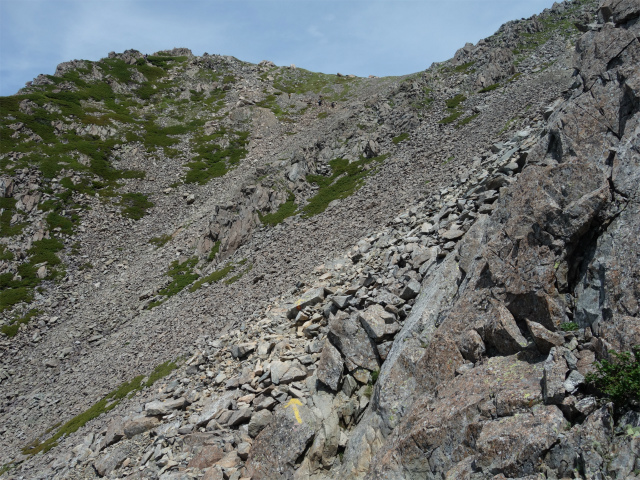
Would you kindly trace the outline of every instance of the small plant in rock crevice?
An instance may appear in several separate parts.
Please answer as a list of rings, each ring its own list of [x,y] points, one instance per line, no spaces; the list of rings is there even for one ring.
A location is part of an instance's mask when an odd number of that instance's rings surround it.
[[[609,398],[619,407],[626,407],[631,406],[632,402],[636,407],[640,401],[640,344],[633,347],[631,352],[616,352],[612,350],[609,352],[612,356],[612,360],[604,360],[595,363],[596,371],[585,375],[585,381],[593,386],[604,396]]]

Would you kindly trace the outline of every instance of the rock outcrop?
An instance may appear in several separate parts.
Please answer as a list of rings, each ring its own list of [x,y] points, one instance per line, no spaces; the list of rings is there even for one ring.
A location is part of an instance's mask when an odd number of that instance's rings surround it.
[[[319,75],[265,61],[256,66],[218,55],[195,56],[183,47],[146,56],[134,50],[110,54],[107,62],[72,61],[25,87],[3,125],[0,262],[2,333],[0,347],[2,478],[306,479],[485,479],[636,478],[640,460],[637,405],[614,406],[587,382],[596,362],[639,345],[640,119],[640,5],[634,0],[575,1],[560,2],[533,18],[507,23],[494,36],[458,50],[454,59],[400,80]],[[336,95],[321,97],[299,85],[308,73]],[[118,102],[83,91],[86,85],[108,87]],[[190,120],[178,120],[156,108],[160,99]],[[55,103],[59,94],[78,101],[71,116],[68,103]],[[66,151],[65,163],[57,163],[53,148]],[[135,117],[140,107],[156,119]]]

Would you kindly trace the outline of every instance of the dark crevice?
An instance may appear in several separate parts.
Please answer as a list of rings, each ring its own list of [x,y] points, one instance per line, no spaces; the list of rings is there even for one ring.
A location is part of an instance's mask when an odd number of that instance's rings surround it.
[[[557,162],[561,164],[563,156],[563,152],[562,143],[560,137],[557,131],[551,130],[549,133],[549,142],[545,158],[551,158]]]
[[[596,253],[598,240],[603,235],[614,220],[625,210],[627,204],[626,201],[622,207],[602,220],[595,220],[589,229],[575,244],[566,258],[569,267],[568,280],[568,289],[571,294],[575,296],[575,291],[580,281],[587,273],[589,266],[594,258]],[[609,179],[610,186],[614,183]]]

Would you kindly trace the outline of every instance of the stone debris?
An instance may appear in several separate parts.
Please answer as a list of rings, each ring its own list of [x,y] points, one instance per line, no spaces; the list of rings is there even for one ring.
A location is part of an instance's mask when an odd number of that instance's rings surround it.
[[[34,241],[62,238],[71,265],[54,294],[37,294],[32,302],[45,311],[1,341],[0,378],[5,403],[0,411],[0,442],[18,478],[260,479],[409,478],[416,475],[438,478],[567,478],[579,470],[589,478],[634,478],[639,459],[633,435],[623,434],[623,426],[638,429],[640,420],[631,410],[621,419],[585,385],[585,377],[610,349],[627,350],[640,340],[634,277],[637,270],[638,107],[638,2],[605,0],[601,8],[573,1],[558,3],[538,16],[504,25],[496,36],[459,49],[453,60],[339,106],[299,94],[273,94],[279,107],[300,111],[299,124],[281,121],[265,104],[276,66],[267,60],[254,66],[223,56],[194,57],[186,48],[164,53],[187,58],[188,74],[170,69],[170,75],[193,86],[174,93],[188,102],[192,95],[226,91],[223,120],[210,118],[202,128],[206,135],[251,124],[248,156],[238,168],[204,186],[177,183],[165,168],[180,169],[182,164],[163,155],[141,185],[168,218],[119,222],[116,207],[75,191],[90,211],[81,212],[77,247],[62,230],[48,229],[42,204],[84,180],[67,169],[48,179],[34,166],[0,176],[0,197],[16,199],[10,225],[28,222],[24,233],[3,243],[0,266],[14,278]],[[146,367],[181,351],[186,348],[179,369],[123,398],[41,455],[25,456],[16,448],[29,442],[23,426],[33,424],[38,435],[50,425],[43,417],[66,421],[72,400],[90,405]],[[263,220],[291,200],[303,208],[319,187],[306,181],[307,175],[330,175],[330,160],[362,161],[390,155],[353,196],[331,201],[323,214],[306,219],[296,214],[271,227]],[[226,266],[234,270],[227,283],[213,281],[169,297],[165,265],[188,265],[195,254],[197,275],[203,278]],[[544,31],[543,21],[576,21],[583,33],[551,37],[516,62],[519,38]],[[67,130],[108,140],[121,134],[117,128],[59,121],[52,124],[57,136]],[[120,144],[116,160],[142,168],[152,160],[141,144]],[[192,83],[204,69],[234,73],[239,84]],[[458,107],[470,125],[441,123],[451,113],[445,102],[465,93],[470,97]],[[34,145],[44,140],[15,118],[9,134]],[[109,57],[131,66],[147,59],[132,49]],[[89,66],[77,60],[60,65],[56,75]],[[45,281],[55,265],[41,261],[34,274]],[[56,111],[23,99],[19,111],[30,116],[38,107]],[[432,92],[430,111],[419,109],[427,90]],[[85,364],[90,372],[111,372],[105,378],[79,374]],[[412,177],[433,169],[428,185]],[[26,88],[51,85],[44,75]],[[304,111],[328,107],[326,118]],[[72,257],[71,248],[82,250],[82,264]],[[567,55],[572,42],[578,42],[573,60]],[[114,80],[114,90],[135,90]],[[149,246],[145,241],[160,234],[167,235]],[[102,80],[98,68],[86,79]],[[19,161],[19,151],[2,158]],[[573,321],[576,331],[561,331]]]

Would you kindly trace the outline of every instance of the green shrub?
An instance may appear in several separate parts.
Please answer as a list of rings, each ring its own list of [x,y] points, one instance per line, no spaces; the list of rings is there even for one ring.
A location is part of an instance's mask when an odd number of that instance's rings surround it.
[[[200,288],[204,283],[214,283],[218,282],[226,277],[230,273],[235,270],[236,265],[231,262],[226,265],[226,266],[219,270],[217,270],[195,282],[189,289],[192,292],[194,292]]]
[[[579,329],[579,325],[575,322],[567,322],[560,324],[560,329],[563,331],[567,332],[571,331],[575,331]]]
[[[403,141],[409,138],[410,135],[409,134],[405,132],[393,138],[392,141],[394,144],[398,144]]]
[[[34,455],[40,452],[47,452],[57,445],[57,441],[63,436],[67,436],[76,431],[90,421],[111,410],[117,406],[125,397],[129,396],[145,387],[150,387],[158,380],[167,375],[178,367],[175,363],[168,361],[156,367],[149,377],[147,382],[142,383],[144,376],[140,375],[135,377],[131,380],[122,384],[88,409],[73,418],[61,426],[50,429],[47,434],[56,429],[56,433],[44,441],[37,439],[22,449],[23,455]]]
[[[490,92],[500,87],[500,84],[492,84],[479,90],[479,93],[485,93]]]
[[[173,280],[168,286],[158,292],[159,294],[168,296],[169,297],[177,294],[187,286],[199,278],[199,275],[193,272],[193,270],[198,261],[198,257],[193,257],[181,263],[177,260],[171,263],[169,270],[167,273]]]
[[[612,361],[603,360],[595,363],[596,368],[596,372],[587,374],[584,380],[598,389],[604,396],[608,397],[619,407],[629,406],[631,402],[637,403],[640,399],[640,345],[637,345],[632,348],[632,352],[621,352],[609,351],[613,358]]]
[[[462,127],[462,126],[466,125],[472,121],[479,116],[479,114],[475,114],[470,116],[469,116],[460,121],[456,126],[458,128]]]
[[[139,193],[124,193],[119,205],[123,206],[122,215],[135,220],[139,220],[146,214],[148,209],[153,207],[155,204],[149,201],[146,195]]]
[[[452,114],[439,121],[440,124],[448,124],[452,123],[458,119],[463,113],[464,112],[459,111],[455,111]]]
[[[12,288],[0,291],[0,312],[8,309],[14,306],[19,303],[24,302],[28,303],[32,301],[33,297],[32,289],[25,287],[19,287],[17,288]]]
[[[259,212],[258,214],[261,222],[265,225],[269,225],[274,226],[280,223],[285,219],[295,214],[297,209],[297,205],[295,202],[295,197],[293,193],[290,193],[288,197],[287,201],[279,206],[277,211],[272,213],[266,214],[264,215]]]
[[[1,329],[2,333],[9,337],[14,337],[18,333],[20,325],[24,324],[28,324],[32,318],[40,313],[40,310],[36,309],[31,309],[24,315],[20,317],[15,317],[14,319],[10,320],[8,324],[3,325]]]
[[[302,209],[303,213],[303,217],[308,218],[312,216],[323,212],[333,200],[345,198],[354,193],[363,184],[365,176],[369,174],[369,164],[374,160],[381,162],[385,160],[388,155],[383,155],[378,157],[368,159],[364,158],[350,163],[348,160],[340,158],[333,159],[329,163],[332,169],[332,175],[328,177],[321,175],[307,175],[306,179],[310,183],[316,183],[319,188],[317,192]]]
[[[218,253],[220,248],[221,242],[220,240],[217,240],[214,244],[209,253],[207,257],[208,261],[212,261],[216,256]]]
[[[320,119],[323,119],[328,117],[328,112],[321,112],[316,116]]]
[[[445,101],[447,109],[454,109],[458,107],[461,103],[467,99],[467,97],[461,94],[458,94],[453,97]]]
[[[149,241],[149,243],[154,245],[157,247],[161,247],[163,246],[171,240],[172,236],[168,234],[164,234],[158,237],[152,237]]]
[[[228,132],[224,129],[221,130],[208,137],[202,137],[195,139],[199,144],[194,149],[198,156],[194,157],[194,161],[187,164],[190,169],[187,173],[185,180],[186,183],[198,183],[202,185],[207,183],[212,178],[219,177],[225,175],[230,167],[239,163],[241,159],[245,157],[247,153],[246,146],[248,142],[248,138],[249,132],[231,132],[230,135],[229,147],[223,148],[217,144],[209,143],[219,139]]]
[[[466,73],[464,74],[472,73],[472,69],[471,68],[475,63],[475,61],[471,61],[460,65],[453,68],[453,71],[457,73]]]

